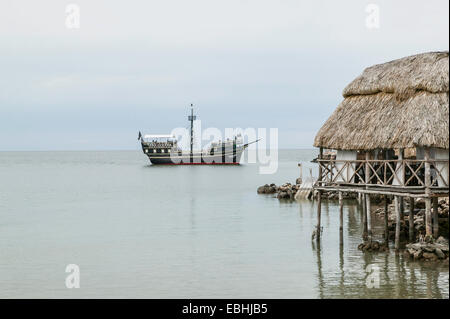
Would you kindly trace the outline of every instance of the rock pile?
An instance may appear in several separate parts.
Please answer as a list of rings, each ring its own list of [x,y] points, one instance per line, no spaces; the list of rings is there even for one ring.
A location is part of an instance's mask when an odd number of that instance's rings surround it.
[[[440,260],[449,260],[449,246],[448,241],[441,236],[434,243],[431,238],[431,242],[420,242],[406,245],[405,255],[415,260],[435,261]]]
[[[289,183],[286,183],[284,184],[278,188],[278,193],[277,198],[280,199],[287,199],[294,200],[295,195],[300,187],[300,185],[296,184],[297,185],[293,185]]]
[[[386,245],[379,243],[381,242],[376,241],[372,241],[372,242],[367,241],[358,245],[358,250],[360,250],[364,252],[369,251],[375,252],[382,251],[386,251],[388,250],[388,246],[387,248]]]
[[[262,186],[258,187],[257,192],[259,194],[277,194],[276,198],[281,199],[285,199],[294,200],[295,195],[300,187],[300,184],[296,184],[294,185],[290,183],[286,183],[280,186],[276,186],[276,185],[272,183],[273,184],[266,184]]]
[[[296,179],[296,184],[292,184],[288,182],[278,187],[275,183],[270,184],[266,184],[257,188],[257,194],[277,194],[277,199],[287,199],[294,200],[295,195],[301,187],[302,182],[301,178]],[[322,192],[322,199],[334,200],[338,200],[339,196],[338,192],[332,191]],[[358,196],[357,193],[347,192],[343,192],[343,199],[357,199]],[[311,194],[306,198],[310,199],[311,196],[317,199],[317,191],[311,192]]]
[[[258,187],[257,192],[259,194],[273,194],[277,192],[277,186],[274,184],[265,184],[265,185]]]

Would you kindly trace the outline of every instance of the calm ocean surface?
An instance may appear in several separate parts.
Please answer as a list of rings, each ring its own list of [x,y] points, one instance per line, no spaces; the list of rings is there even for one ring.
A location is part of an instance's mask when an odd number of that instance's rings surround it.
[[[281,202],[269,195],[256,195],[257,186],[267,183],[294,182],[299,173],[297,162],[302,161],[307,168],[317,152],[310,150],[281,150],[278,171],[275,175],[259,175],[256,163],[237,166],[151,166],[147,158],[139,151],[97,152],[0,152],[0,298],[81,298],[85,297],[134,298],[449,298],[449,267],[411,262],[393,253],[363,254],[356,249],[361,240],[361,213],[355,202],[346,202],[344,213],[344,247],[340,250],[339,239],[338,203],[330,201],[323,204],[323,236],[320,248],[311,242],[311,234],[316,221],[315,207],[311,201]],[[81,289],[65,288],[65,266],[76,263],[81,269]],[[380,268],[380,288],[366,287],[366,267],[371,264]]]

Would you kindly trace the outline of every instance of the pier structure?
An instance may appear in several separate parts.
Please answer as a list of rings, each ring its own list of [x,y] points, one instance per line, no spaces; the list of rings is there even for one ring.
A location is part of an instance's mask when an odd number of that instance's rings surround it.
[[[438,197],[449,197],[449,52],[432,52],[416,55],[369,67],[344,89],[342,102],[321,128],[315,137],[314,146],[320,149],[317,160],[319,175],[313,189],[317,192],[317,223],[316,238],[320,241],[322,192],[339,192],[340,221],[339,230],[343,232],[343,192],[358,193],[358,198],[363,207],[364,237],[371,242],[373,237],[373,225],[371,215],[372,196],[384,199],[384,211],[385,243],[388,244],[388,200],[393,199],[395,206],[395,250],[400,248],[401,224],[407,222],[409,227],[408,241],[413,241],[418,234],[414,234],[414,208],[416,199],[423,198],[425,202],[425,237],[437,237],[439,233]],[[336,150],[336,157],[324,156],[325,150]],[[404,219],[405,213],[404,209],[406,200],[409,206],[408,221]]]

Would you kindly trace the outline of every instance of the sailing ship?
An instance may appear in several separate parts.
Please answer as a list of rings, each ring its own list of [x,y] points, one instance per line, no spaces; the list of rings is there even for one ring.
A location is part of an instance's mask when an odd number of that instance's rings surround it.
[[[194,150],[194,130],[193,126],[195,118],[193,107],[191,103],[191,113],[188,117],[190,124],[190,148],[188,152],[181,149],[178,145],[178,141],[174,135],[160,134],[155,135],[153,134],[143,135],[139,131],[138,139],[141,143],[142,149],[145,155],[147,155],[152,164],[161,165],[240,165],[241,155],[250,144],[258,141],[244,144],[241,134],[236,135],[231,139],[224,141],[212,142],[209,147],[204,150]]]

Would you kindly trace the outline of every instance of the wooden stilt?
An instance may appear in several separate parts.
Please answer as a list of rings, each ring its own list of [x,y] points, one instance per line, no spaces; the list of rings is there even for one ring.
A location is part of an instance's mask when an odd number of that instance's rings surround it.
[[[399,196],[395,196],[394,198],[394,202],[396,217],[396,221],[395,240],[395,249],[398,250],[400,249],[400,217],[399,200]]]
[[[414,242],[415,234],[414,235],[415,230],[414,225],[414,199],[415,198],[411,197],[409,199],[409,208],[410,206],[409,215],[409,242]]]
[[[430,169],[430,152],[429,148],[425,148],[425,152],[424,156],[425,160],[425,193],[427,196],[425,199],[425,220],[426,236],[432,236],[432,231],[431,210],[431,198],[429,197],[430,193],[431,182]]]
[[[342,192],[339,192],[339,203],[340,221],[340,225],[339,229],[340,233],[340,243],[342,246],[343,242],[343,196]]]
[[[370,213],[371,209],[370,204],[370,195],[366,193],[364,197],[366,209],[365,212],[365,222],[364,226],[365,230],[365,240],[366,238],[371,242],[372,237],[371,230],[371,222]],[[366,189],[368,188],[367,184],[370,184],[370,168],[369,164],[370,156],[370,152],[366,150],[365,155],[366,162],[365,165],[365,179]]]
[[[368,235],[367,214],[367,207],[366,194],[363,194],[362,206],[363,208],[363,240],[367,240]]]
[[[371,243],[372,239],[372,232],[371,213],[371,199],[369,194],[367,194],[366,197],[366,210],[367,218],[366,216],[367,224],[367,229],[368,239]]]
[[[438,197],[433,197],[432,201],[433,205],[433,236],[434,238],[438,238],[439,234],[439,226],[438,207]]]
[[[384,221],[385,243],[386,247],[390,246],[389,245],[389,236],[388,217],[388,196],[386,195],[384,195]]]
[[[431,199],[429,198],[425,198],[425,220],[426,236],[432,236],[432,225],[431,206]]]
[[[321,192],[319,189],[318,194],[318,201],[317,216],[316,235],[316,239],[319,243],[321,235]],[[319,169],[318,184],[321,185],[322,177],[322,167],[323,166],[319,165]],[[321,147],[319,151],[319,159],[322,159],[323,157],[323,148]]]
[[[405,198],[401,197],[400,196],[399,201],[400,217],[401,221],[404,222],[404,199]]]
[[[317,213],[317,218],[316,235],[316,240],[318,241],[320,240],[321,232],[321,191],[319,191],[318,194],[318,199],[317,197],[318,202]]]
[[[298,163],[298,165],[300,172],[299,179],[301,185],[302,182],[302,163]],[[298,184],[297,182],[296,184]]]

